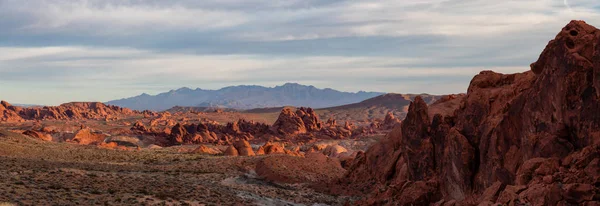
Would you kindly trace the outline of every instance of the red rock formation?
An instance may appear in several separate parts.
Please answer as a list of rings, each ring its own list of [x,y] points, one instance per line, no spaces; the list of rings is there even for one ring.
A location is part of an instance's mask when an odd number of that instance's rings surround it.
[[[267,142],[267,143],[259,148],[256,154],[259,155],[278,154],[285,154],[285,148],[282,144],[278,143]]]
[[[225,156],[239,156],[239,152],[237,150],[234,146],[229,146],[224,153]]]
[[[244,140],[240,140],[236,142],[233,145],[238,152],[239,156],[254,156],[256,155],[253,150],[249,142]]]
[[[323,128],[320,133],[320,135],[327,136],[334,139],[345,139],[352,136],[353,132],[352,131],[342,127],[329,127],[327,128]]]
[[[308,108],[300,107],[296,112],[297,115],[302,118],[302,120],[308,132],[310,132],[319,131],[322,127],[322,122],[320,121],[318,116],[312,108]]]
[[[335,119],[331,118],[330,117],[327,121],[326,125],[328,126],[326,127],[336,127],[337,125],[337,121]]]
[[[104,119],[108,117],[124,115],[131,115],[136,112],[126,108],[122,108],[115,106],[108,106],[98,102],[75,102],[73,103],[68,103],[55,107],[29,108],[25,108],[19,113],[23,118],[28,119],[33,119],[37,120],[46,119],[58,119],[62,120],[69,119]]]
[[[294,112],[289,108],[284,108],[280,114],[278,119],[276,121],[273,126],[274,132],[275,130],[278,134],[285,135],[290,135],[303,134],[308,131],[303,121],[302,117],[298,116],[298,114]]]
[[[86,119],[107,120],[118,119],[119,116],[126,116],[139,113],[128,109],[115,106],[104,105],[103,103],[95,102],[80,102],[68,103],[55,107],[22,108],[10,105],[6,102],[2,101],[0,105],[0,121],[13,121],[32,120],[42,120],[46,119],[57,120],[80,119]]]
[[[191,153],[200,154],[206,154],[211,155],[220,154],[221,152],[215,149],[207,147],[208,146],[202,145],[192,151],[191,152]]]
[[[395,117],[392,112],[388,112],[385,117],[383,124],[381,126],[385,129],[392,129],[395,125],[400,123],[400,120]]]
[[[255,135],[259,135],[263,136],[271,132],[268,125],[252,121],[238,120],[238,121],[225,125],[225,126],[213,123],[185,124],[176,124],[170,131],[167,140],[166,146],[185,144],[201,144],[206,143],[227,144],[231,144],[231,141],[236,140],[245,140],[247,141],[255,139]]]
[[[279,117],[273,126],[273,131],[276,131],[279,135],[289,136],[293,135],[304,134],[308,132],[316,132],[321,130],[322,126],[322,122],[320,121],[318,116],[312,108],[307,108],[301,107],[294,112],[289,108],[284,108],[280,114]]]
[[[436,202],[440,204],[490,204],[495,202],[512,205],[524,204],[535,205],[568,205],[599,204],[598,200],[600,182],[598,160],[600,156],[600,50],[600,31],[580,21],[572,21],[549,44],[528,72],[508,75],[485,71],[474,77],[464,98],[456,111],[430,115],[426,104],[418,97],[410,106],[406,119],[383,140],[372,147],[365,153],[359,154],[346,177],[340,181],[343,188],[359,188],[363,190],[344,192],[368,194],[369,198],[356,204],[361,205],[424,205]]]
[[[28,136],[36,138],[41,140],[48,141],[52,141],[53,139],[53,137],[51,135],[36,131],[30,130],[26,130],[28,131],[23,132],[23,134]]]
[[[303,153],[300,152],[299,147],[297,147],[294,149],[290,150],[286,149],[283,143],[281,143],[267,142],[257,150],[256,155],[263,155],[280,154],[284,154],[294,156],[303,156]]]
[[[13,122],[20,122],[25,120],[17,114],[20,112],[20,108],[18,107],[13,106],[7,102],[5,101],[0,101],[0,121]]]
[[[71,141],[84,145],[98,144],[103,143],[106,137],[106,135],[92,132],[92,130],[87,128],[86,128],[79,130]]]
[[[152,131],[148,129],[141,121],[137,121],[132,127],[131,130],[134,131],[140,132],[143,133],[149,133]]]
[[[189,134],[184,126],[180,124],[176,124],[171,130],[171,133],[168,141],[173,145],[180,144],[182,144],[190,141],[185,141],[188,140],[190,139],[186,137],[189,135],[187,134]]]

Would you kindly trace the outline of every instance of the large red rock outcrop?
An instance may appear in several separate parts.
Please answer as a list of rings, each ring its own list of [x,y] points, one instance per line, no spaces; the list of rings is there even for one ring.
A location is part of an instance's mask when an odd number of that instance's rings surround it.
[[[345,193],[366,194],[367,198],[356,203],[360,205],[425,205],[434,203],[468,205],[499,203],[513,205],[599,205],[600,182],[598,161],[600,157],[600,66],[600,31],[582,21],[571,21],[548,45],[528,72],[506,75],[488,71],[482,72],[473,78],[465,97],[460,99],[460,106],[453,112],[430,114],[428,107],[419,97],[411,104],[406,119],[383,140],[364,153],[359,154],[347,175],[340,182]],[[349,187],[359,189],[348,191]]]
[[[29,108],[25,108],[18,114],[26,119],[38,120],[45,119],[57,119],[61,120],[70,119],[106,119],[107,117],[111,117],[125,115],[133,115],[135,112],[129,109],[106,105],[99,102],[73,102],[54,107]]]
[[[20,108],[18,107],[13,106],[7,102],[5,101],[0,101],[0,121],[11,122],[19,122],[23,121],[23,118],[19,116],[19,114]]]
[[[312,108],[306,108],[302,107],[293,112],[291,108],[284,108],[280,114],[279,117],[273,126],[273,130],[282,135],[292,135],[303,134],[309,132],[313,132],[320,131],[322,127],[323,123],[320,121],[318,116]]]
[[[34,120],[44,120],[48,119],[53,120],[84,119],[108,120],[116,118],[120,116],[127,116],[139,113],[130,109],[107,105],[99,102],[76,102],[63,104],[59,106],[23,108],[11,105],[4,101],[0,102],[0,121],[11,121]]]
[[[289,135],[302,134],[307,132],[307,129],[302,119],[302,117],[298,116],[297,113],[293,112],[291,108],[284,108],[276,121],[273,126],[274,131],[282,135]]]
[[[238,121],[222,125],[207,122],[196,124],[182,124],[178,123],[171,129],[167,139],[167,146],[184,144],[221,143],[231,144],[235,140],[251,140],[255,138],[255,136],[262,136],[271,132],[268,125],[252,121],[238,120]]]

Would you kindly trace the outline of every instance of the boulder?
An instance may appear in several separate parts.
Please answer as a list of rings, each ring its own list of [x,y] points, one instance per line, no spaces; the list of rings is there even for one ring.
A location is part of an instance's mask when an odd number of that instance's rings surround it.
[[[278,143],[267,142],[267,143],[259,148],[256,154],[259,155],[279,154],[284,154],[286,153],[286,149],[285,148],[282,144]]]
[[[79,130],[75,135],[71,141],[83,145],[99,144],[104,142],[106,135],[98,133],[93,132],[92,130],[88,128],[84,128],[84,129]]]
[[[227,156],[239,156],[239,152],[237,150],[234,146],[230,146],[225,150],[224,155]]]
[[[238,152],[239,156],[254,156],[256,155],[253,150],[249,142],[245,140],[240,140],[236,142],[233,145]]]

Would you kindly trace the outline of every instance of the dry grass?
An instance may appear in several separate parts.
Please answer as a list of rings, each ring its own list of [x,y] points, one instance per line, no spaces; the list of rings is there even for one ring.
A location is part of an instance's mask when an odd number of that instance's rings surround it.
[[[292,188],[277,187],[257,179],[238,181],[239,178],[254,170],[256,163],[265,157],[228,157],[181,153],[177,152],[177,148],[145,149],[138,151],[123,151],[100,149],[94,146],[84,146],[66,143],[45,142],[18,134],[0,130],[0,159],[0,202],[7,202],[1,205],[53,205],[94,205],[98,204],[111,205],[194,205],[202,204],[215,205],[252,205],[258,203],[272,205],[277,202],[293,202],[302,204],[325,203],[331,205],[340,205],[345,200],[312,191],[303,186]],[[221,182],[232,178],[236,180],[225,185]]]

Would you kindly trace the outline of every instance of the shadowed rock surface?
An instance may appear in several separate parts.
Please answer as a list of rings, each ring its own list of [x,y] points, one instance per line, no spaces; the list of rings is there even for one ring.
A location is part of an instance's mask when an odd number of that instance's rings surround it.
[[[600,183],[598,161],[600,157],[600,51],[600,31],[582,21],[571,21],[548,45],[528,72],[505,75],[485,70],[473,78],[465,97],[461,97],[460,107],[453,112],[429,115],[428,106],[418,97],[411,103],[406,119],[383,140],[364,153],[359,153],[345,178],[340,179],[342,193],[367,195],[358,205],[417,205],[434,203],[445,204],[485,204],[498,203],[512,205],[597,205]]]

